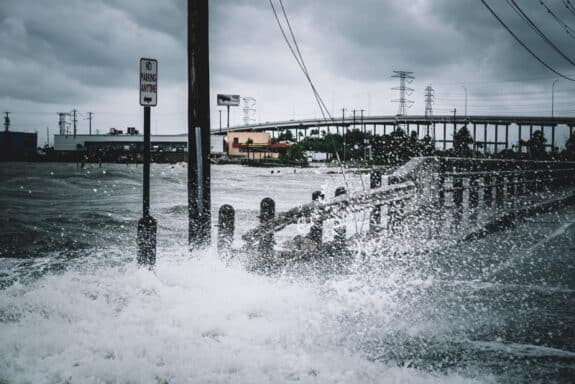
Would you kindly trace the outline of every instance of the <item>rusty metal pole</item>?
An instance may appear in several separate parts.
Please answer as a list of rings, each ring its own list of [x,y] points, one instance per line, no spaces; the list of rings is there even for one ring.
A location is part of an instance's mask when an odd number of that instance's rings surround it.
[[[192,249],[210,245],[211,229],[210,164],[209,160],[210,144],[210,102],[209,79],[208,4],[209,0],[188,0],[188,23],[187,27],[188,37],[188,203],[189,225],[189,243]]]

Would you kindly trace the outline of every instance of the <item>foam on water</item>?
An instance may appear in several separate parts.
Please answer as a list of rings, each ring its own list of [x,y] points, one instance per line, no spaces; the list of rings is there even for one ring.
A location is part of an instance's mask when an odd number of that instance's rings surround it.
[[[457,375],[435,375],[370,360],[343,334],[342,318],[361,307],[377,307],[378,312],[394,311],[394,304],[382,292],[372,293],[353,288],[347,279],[325,283],[296,281],[288,277],[268,277],[246,272],[242,266],[221,261],[211,250],[191,260],[182,249],[165,251],[154,272],[128,265],[116,266],[77,267],[61,273],[48,275],[29,283],[16,283],[2,291],[0,302],[0,381],[19,383],[55,383],[158,382],[181,383],[190,382],[271,383],[296,381],[306,383],[396,383],[475,382]]]

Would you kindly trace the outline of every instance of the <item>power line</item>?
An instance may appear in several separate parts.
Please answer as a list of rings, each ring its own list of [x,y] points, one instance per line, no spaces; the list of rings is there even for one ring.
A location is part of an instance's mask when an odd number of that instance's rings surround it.
[[[486,2],[485,0],[480,0],[484,5],[490,12],[501,24],[514,38],[521,46],[529,52],[532,56],[549,70],[561,77],[567,80],[571,81],[575,81],[575,79],[567,76],[558,71],[549,65],[538,56],[511,30],[495,12]]]
[[[282,0],[278,0],[293,43],[293,47],[291,45],[272,0],[269,0],[270,5],[274,14],[277,23],[281,31],[283,37],[291,52],[307,80],[311,88],[324,120],[328,121],[326,114],[333,123],[335,121],[322,99],[312,80],[300,50],[288,16]],[[331,143],[333,147],[337,162],[340,168],[344,182],[347,191],[350,191],[349,186],[341,160],[333,139],[330,139]],[[357,231],[358,224],[354,215],[355,226]],[[363,185],[363,179],[360,178],[364,190],[365,192],[365,185]]]
[[[575,66],[575,62],[573,61],[542,32],[532,20],[518,5],[515,0],[507,0],[507,4],[532,28],[544,41],[558,53],[566,60],[571,64]],[[543,4],[542,0],[540,4]]]
[[[564,5],[573,16],[575,16],[575,7],[571,4],[570,0],[562,0],[562,2]]]
[[[540,1],[540,3],[554,19],[559,25],[564,28],[566,32],[571,38],[575,39],[575,31],[571,28],[561,19],[541,0]],[[568,6],[567,8],[572,12],[573,12]]]

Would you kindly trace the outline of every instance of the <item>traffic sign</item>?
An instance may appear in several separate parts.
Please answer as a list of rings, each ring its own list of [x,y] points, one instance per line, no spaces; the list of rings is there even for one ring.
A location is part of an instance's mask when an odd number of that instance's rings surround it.
[[[157,85],[158,65],[156,59],[140,58],[140,105],[146,107],[157,106]]]

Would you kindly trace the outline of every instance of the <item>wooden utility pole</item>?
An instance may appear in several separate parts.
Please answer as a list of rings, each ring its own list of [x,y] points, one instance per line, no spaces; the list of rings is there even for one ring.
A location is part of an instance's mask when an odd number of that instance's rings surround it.
[[[73,137],[75,138],[77,134],[77,110],[75,109],[72,111],[73,115]]]
[[[192,249],[209,245],[211,233],[210,164],[209,160],[210,146],[210,103],[209,80],[209,50],[208,29],[209,25],[208,0],[188,0],[188,23],[187,27],[188,35],[188,202],[189,224],[189,243]]]
[[[89,129],[89,134],[91,137],[92,133],[92,118],[93,114],[92,112],[88,112]]]

